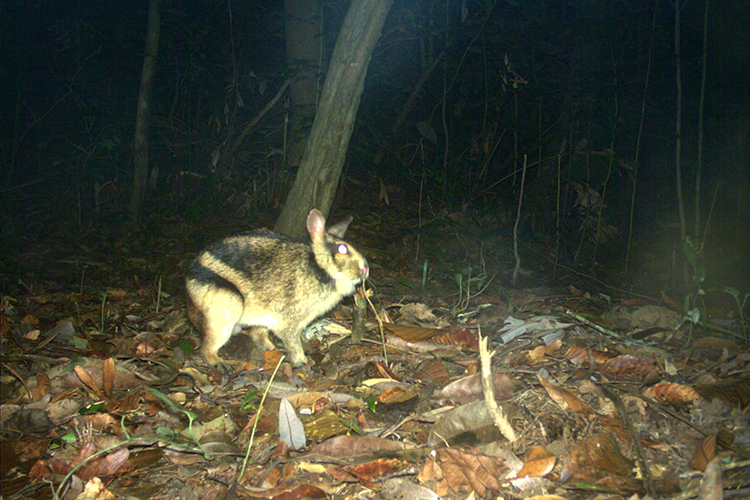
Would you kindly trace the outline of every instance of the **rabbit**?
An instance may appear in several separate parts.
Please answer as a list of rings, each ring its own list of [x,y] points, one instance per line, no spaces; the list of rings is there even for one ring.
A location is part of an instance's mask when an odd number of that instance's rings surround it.
[[[201,353],[206,362],[213,366],[230,364],[221,361],[217,351],[228,342],[232,335],[252,326],[250,334],[255,344],[267,350],[275,348],[267,334],[271,329],[282,341],[293,365],[298,366],[308,362],[301,344],[301,334],[311,322],[331,310],[345,297],[354,293],[356,287],[370,276],[367,260],[353,247],[341,239],[352,220],[351,216],[326,230],[324,217],[318,209],[311,209],[306,224],[312,242],[307,243],[267,230],[260,230],[225,238],[214,243],[200,253],[188,268],[186,279],[189,319],[202,332],[203,342]]]

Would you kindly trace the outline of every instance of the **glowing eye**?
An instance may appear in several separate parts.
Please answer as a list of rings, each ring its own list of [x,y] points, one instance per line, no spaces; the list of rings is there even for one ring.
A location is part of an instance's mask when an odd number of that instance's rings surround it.
[[[344,244],[340,244],[337,249],[338,253],[342,255],[346,255],[348,252],[348,247]]]

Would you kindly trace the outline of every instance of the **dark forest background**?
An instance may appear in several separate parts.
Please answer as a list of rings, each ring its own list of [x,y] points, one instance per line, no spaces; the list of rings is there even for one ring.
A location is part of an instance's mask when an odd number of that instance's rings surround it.
[[[708,10],[702,162],[698,158],[705,1],[689,0],[681,5],[682,84],[682,173],[688,236],[700,246],[684,252],[679,225],[675,161],[676,128],[675,11],[672,2],[650,0],[514,1],[396,1],[371,61],[335,209],[362,214],[379,212],[391,227],[418,209],[426,219],[461,212],[488,228],[508,240],[515,216],[524,157],[527,164],[521,238],[536,250],[554,249],[561,262],[591,270],[598,259],[607,269],[642,268],[655,259],[670,267],[676,259],[682,262],[676,276],[702,274],[719,286],[748,287],[750,235],[750,2],[712,1]],[[132,141],[148,9],[147,1],[6,1],[2,5],[2,104],[1,249],[8,257],[22,251],[17,242],[53,238],[58,234],[127,228],[127,202],[132,183]],[[151,179],[144,224],[145,231],[179,223],[200,225],[227,218],[243,220],[249,226],[274,219],[296,172],[284,162],[284,124],[291,110],[281,101],[267,114],[229,164],[215,163],[216,156],[271,99],[289,75],[285,53],[283,2],[206,1],[166,2],[162,7],[161,41],[151,120]],[[343,1],[322,2],[326,57],[330,55],[349,3]],[[694,226],[696,179],[700,179],[700,228]]]

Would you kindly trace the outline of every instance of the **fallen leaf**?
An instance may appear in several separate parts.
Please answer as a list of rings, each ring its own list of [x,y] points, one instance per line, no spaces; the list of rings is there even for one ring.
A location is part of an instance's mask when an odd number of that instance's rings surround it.
[[[632,463],[623,456],[615,438],[608,434],[597,434],[585,439],[575,446],[565,461],[560,474],[561,483],[573,480],[580,482],[593,482],[613,474],[617,476],[629,476],[632,471]]]
[[[411,342],[419,342],[429,340],[438,335],[445,333],[445,331],[437,328],[425,328],[406,325],[402,325],[391,323],[383,323],[383,327],[402,339]]]
[[[481,498],[485,498],[488,492],[499,492],[502,488],[500,479],[508,470],[504,461],[496,457],[487,456],[475,449],[439,448],[433,452],[432,456],[428,457],[418,474],[419,481],[424,484],[436,483],[435,492],[440,496],[445,496],[449,493],[474,493]]]
[[[340,458],[344,458],[372,453],[376,451],[380,452],[385,451],[397,451],[403,449],[403,445],[397,442],[388,439],[384,439],[373,436],[341,435],[326,440],[311,448],[310,453]]]
[[[695,451],[692,458],[689,463],[690,467],[696,470],[705,471],[709,463],[716,457],[717,443],[717,438],[716,434],[712,434],[704,439],[699,445]]]
[[[385,481],[382,485],[381,496],[388,499],[395,500],[441,500],[437,493],[430,489],[403,478],[393,478]]]
[[[74,500],[107,500],[116,499],[115,495],[106,489],[101,480],[97,477],[92,477],[87,483],[84,488],[83,492],[76,496]]]
[[[648,383],[644,381],[653,381],[657,380],[661,371],[654,359],[647,359],[637,358],[631,355],[621,355],[607,360],[598,366],[598,371],[608,376],[625,378],[643,383]]]
[[[545,346],[544,345],[536,347],[527,353],[529,361],[533,364],[542,362],[546,361],[556,352],[561,348],[563,344],[561,339],[557,339],[549,345]]]
[[[644,393],[652,397],[657,401],[671,404],[681,406],[692,403],[699,397],[698,393],[690,387],[682,384],[668,382],[654,385],[646,389]]]
[[[378,403],[383,404],[390,405],[404,403],[410,401],[418,402],[418,394],[410,389],[399,387],[393,387],[382,392],[377,399]]]
[[[550,397],[561,409],[583,414],[594,414],[594,411],[574,394],[570,391],[557,386],[551,383],[538,374],[538,379]]]
[[[342,470],[355,477],[358,481],[363,482],[370,483],[380,478],[394,475],[410,466],[408,462],[392,458],[382,458],[358,465],[341,467]]]
[[[544,477],[552,471],[556,462],[556,457],[550,453],[544,448],[540,446],[532,446],[526,453],[524,464],[521,470],[517,472],[516,477],[521,478],[526,476],[533,477]]]
[[[464,404],[479,400],[483,397],[483,388],[480,374],[477,373],[473,375],[459,379],[449,384],[436,394],[432,398],[438,401],[445,400],[449,400],[456,404]],[[512,396],[516,383],[504,373],[494,372],[494,378],[495,400],[504,400],[508,399]]]
[[[306,442],[305,430],[291,403],[284,397],[280,402],[278,415],[280,440],[286,444],[291,448],[297,450],[301,449],[305,446]]]

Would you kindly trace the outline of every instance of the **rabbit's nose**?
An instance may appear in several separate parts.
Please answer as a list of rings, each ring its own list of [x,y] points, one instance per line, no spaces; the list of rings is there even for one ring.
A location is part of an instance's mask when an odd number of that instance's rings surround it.
[[[368,278],[369,274],[369,268],[367,264],[363,264],[360,269],[361,277],[362,275],[362,280],[364,281]]]

